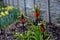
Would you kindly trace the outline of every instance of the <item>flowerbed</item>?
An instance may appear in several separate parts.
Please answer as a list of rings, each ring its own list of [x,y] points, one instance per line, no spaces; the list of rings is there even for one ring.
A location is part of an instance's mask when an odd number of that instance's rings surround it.
[[[51,40],[51,34],[50,33],[48,33],[48,31],[46,30],[46,23],[42,20],[43,21],[39,20],[39,18],[41,13],[40,14],[39,7],[36,4],[35,11],[34,11],[34,17],[36,18],[35,21],[28,23],[27,21],[25,22],[25,20],[24,19],[26,19],[25,16],[22,13],[21,18],[22,20],[21,20],[22,26],[21,27],[23,27],[23,28],[21,28],[22,30],[19,30],[22,31],[22,33],[18,32],[15,33],[13,36],[22,39],[22,40]],[[28,31],[25,31],[25,29],[26,27],[24,25],[27,22],[27,25],[28,25]],[[28,24],[30,24],[29,26]],[[31,17],[30,17],[31,18]],[[31,20],[32,20],[32,19]],[[18,25],[18,24],[17,24]],[[20,27],[20,26],[19,27]]]
[[[31,29],[26,32],[25,33],[25,34],[18,33],[14,34],[14,37],[21,38],[23,40],[42,40],[46,39],[47,40],[51,40],[52,35],[49,33],[48,32],[46,29],[46,25],[44,24],[45,31],[44,32],[44,39],[43,37],[43,33],[41,31],[41,26],[36,26],[32,24],[31,25],[30,27],[29,25],[29,29]]]
[[[0,29],[1,29],[9,25],[15,21],[16,21],[17,17],[18,16],[20,11],[19,12],[18,8],[15,8],[11,6],[7,6],[9,7],[1,8],[0,11]]]

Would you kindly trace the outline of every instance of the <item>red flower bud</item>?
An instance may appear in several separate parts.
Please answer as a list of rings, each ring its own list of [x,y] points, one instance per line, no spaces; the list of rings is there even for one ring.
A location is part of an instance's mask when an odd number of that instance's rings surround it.
[[[44,27],[41,27],[41,31],[43,34],[45,30]]]
[[[45,25],[41,24],[41,32],[44,33],[45,29],[44,30],[44,26]]]

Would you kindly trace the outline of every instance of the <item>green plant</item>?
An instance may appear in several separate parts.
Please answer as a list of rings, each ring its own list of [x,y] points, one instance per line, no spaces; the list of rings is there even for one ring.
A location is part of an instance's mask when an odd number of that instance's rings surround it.
[[[9,25],[17,20],[17,18],[19,15],[20,10],[17,8],[17,9],[11,6],[7,6],[9,7],[2,8],[4,7],[0,8],[0,29],[1,29],[8,26]],[[12,8],[11,9],[11,7],[12,7]]]
[[[1,5],[0,3],[0,8],[2,8],[3,6],[3,8],[7,7],[3,2]]]
[[[43,38],[40,28],[41,30],[40,26],[36,26],[32,24],[31,23],[30,30],[25,33],[24,35],[19,33],[14,34],[14,37],[22,38],[24,40],[28,40],[26,39],[31,40],[43,40]],[[48,38],[49,36],[49,35],[48,31],[45,30],[44,34],[44,38]]]

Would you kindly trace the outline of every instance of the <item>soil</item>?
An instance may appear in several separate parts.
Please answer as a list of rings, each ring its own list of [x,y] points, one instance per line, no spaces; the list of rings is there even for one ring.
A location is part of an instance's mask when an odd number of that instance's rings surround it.
[[[21,33],[23,33],[23,30],[21,25],[22,25],[20,22],[18,26],[15,26],[16,23],[15,23],[13,24],[12,24],[9,26],[5,28],[0,30],[0,40],[22,40],[18,38],[14,38],[13,36],[16,32]],[[27,28],[24,30],[27,31]],[[26,23],[25,26],[27,27]]]
[[[0,30],[0,40],[23,40],[18,38],[16,38],[12,36],[14,35],[17,31],[18,33],[23,33],[23,31],[26,31],[27,32],[29,29],[28,25],[30,26],[30,24],[27,25],[27,23],[25,24],[25,28],[24,29],[22,29],[23,28],[22,25],[20,22],[14,23],[3,29]],[[53,36],[52,40],[60,40],[60,28],[53,25],[51,25],[49,24],[47,25],[47,29],[46,30],[48,30],[49,33],[52,33],[52,36]],[[17,24],[18,24],[18,25]],[[16,25],[17,25],[17,26]]]

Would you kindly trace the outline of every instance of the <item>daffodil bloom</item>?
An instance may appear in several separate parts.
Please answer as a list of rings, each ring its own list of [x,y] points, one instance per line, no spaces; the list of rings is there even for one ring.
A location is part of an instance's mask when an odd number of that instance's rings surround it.
[[[4,13],[8,15],[10,13],[8,11],[4,11],[6,12]]]
[[[8,11],[13,9],[13,6],[8,6],[7,9]]]
[[[1,15],[4,16],[5,16],[4,12],[1,12]]]

